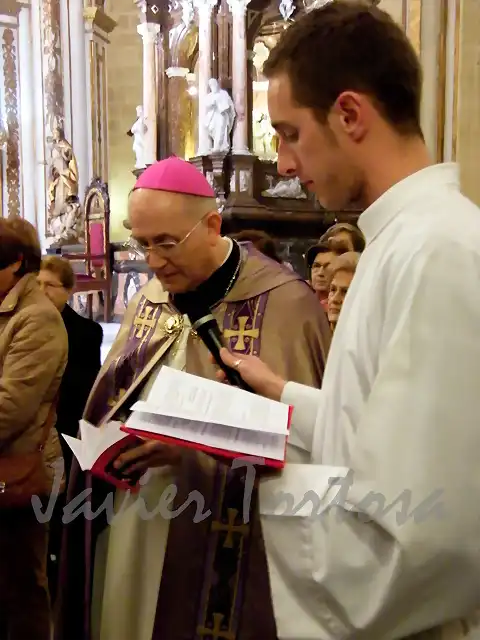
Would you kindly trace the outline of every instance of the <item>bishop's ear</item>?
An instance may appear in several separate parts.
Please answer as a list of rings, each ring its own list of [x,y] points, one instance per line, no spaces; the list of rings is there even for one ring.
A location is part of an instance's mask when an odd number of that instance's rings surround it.
[[[215,237],[219,236],[221,234],[222,218],[220,214],[216,211],[211,211],[213,212],[208,213],[205,219],[205,221],[208,227],[209,234]]]

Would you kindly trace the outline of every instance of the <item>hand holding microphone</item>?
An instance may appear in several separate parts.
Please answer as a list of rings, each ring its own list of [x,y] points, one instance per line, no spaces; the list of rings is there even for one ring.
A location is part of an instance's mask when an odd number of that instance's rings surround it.
[[[233,354],[223,347],[220,351],[220,357],[223,364],[230,368],[234,369],[249,386],[257,393],[273,400],[280,401],[286,382],[279,376],[273,373],[269,367],[261,360],[257,356]],[[224,381],[226,377],[223,370],[216,375],[219,380]]]
[[[192,323],[192,328],[202,340],[212,355],[214,360],[222,370],[225,377],[233,386],[252,392],[254,391],[243,379],[238,369],[240,360],[234,360],[230,365],[224,362],[220,354],[222,350],[226,351],[224,339],[217,322],[209,310],[199,318],[192,322],[192,314],[188,314],[189,318]]]
[[[187,315],[192,325],[192,329],[196,332],[212,355],[212,359],[221,369],[218,375],[219,380],[226,381],[239,388],[262,395],[274,400],[280,401],[286,382],[280,377],[273,373],[267,365],[257,357],[230,353],[227,348],[221,331],[209,307],[196,296],[187,298],[178,296],[175,300],[175,305],[180,312]]]

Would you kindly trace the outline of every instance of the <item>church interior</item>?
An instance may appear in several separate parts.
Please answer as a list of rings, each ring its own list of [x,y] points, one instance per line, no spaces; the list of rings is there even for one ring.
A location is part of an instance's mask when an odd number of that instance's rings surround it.
[[[265,231],[275,239],[281,258],[302,273],[306,251],[333,222],[355,222],[360,211],[324,211],[296,178],[284,178],[277,173],[275,135],[270,124],[266,100],[267,83],[261,68],[278,37],[297,17],[328,0],[176,0],[153,2],[142,0],[0,0],[3,78],[0,105],[1,210],[4,217],[22,216],[37,228],[44,253],[60,254],[71,260],[78,277],[72,302],[78,310],[110,325],[113,336],[130,298],[150,277],[147,266],[128,243],[127,198],[139,174],[154,161],[174,155],[189,161],[204,173],[216,194],[226,233],[252,229]],[[380,0],[376,2],[402,25],[420,56],[424,74],[422,128],[431,153],[437,161],[459,161],[464,193],[480,205],[480,183],[477,176],[480,133],[480,3],[476,0]]]

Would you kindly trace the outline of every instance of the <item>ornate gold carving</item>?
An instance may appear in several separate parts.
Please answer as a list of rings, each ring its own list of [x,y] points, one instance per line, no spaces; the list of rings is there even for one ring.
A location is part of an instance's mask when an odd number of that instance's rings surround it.
[[[45,119],[47,135],[52,135],[55,128],[64,126],[64,104],[61,62],[60,17],[60,0],[43,0],[42,9],[44,72]]]
[[[8,199],[8,217],[20,216],[20,184],[19,177],[20,161],[19,138],[18,108],[17,93],[18,89],[17,82],[16,53],[14,33],[11,29],[4,29],[2,46],[5,95],[6,124],[8,129],[8,137],[6,153],[7,164],[6,169],[6,176]]]

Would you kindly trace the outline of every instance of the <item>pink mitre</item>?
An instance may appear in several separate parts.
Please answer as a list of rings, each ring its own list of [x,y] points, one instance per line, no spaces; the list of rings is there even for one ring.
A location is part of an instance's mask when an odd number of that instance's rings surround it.
[[[139,177],[133,189],[146,189],[172,192],[177,193],[212,198],[216,197],[215,193],[203,174],[190,163],[174,156],[157,162],[149,166]]]

